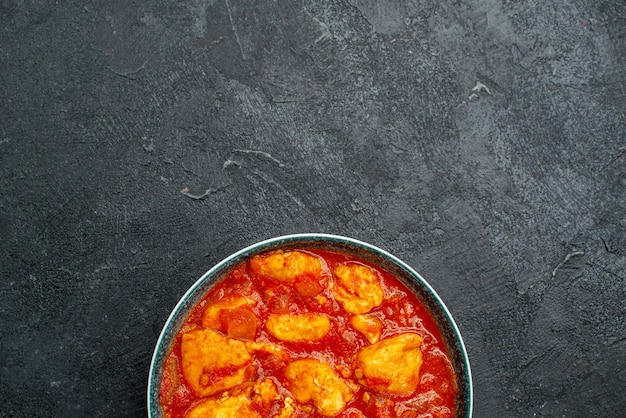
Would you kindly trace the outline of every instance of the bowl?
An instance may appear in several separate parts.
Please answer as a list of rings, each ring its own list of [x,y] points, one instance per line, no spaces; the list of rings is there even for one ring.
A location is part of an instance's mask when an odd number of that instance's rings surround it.
[[[445,341],[457,378],[458,389],[457,404],[457,417],[471,417],[473,406],[473,391],[470,365],[464,342],[457,326],[449,310],[430,284],[410,266],[391,254],[370,244],[346,237],[319,233],[304,233],[277,237],[256,243],[233,254],[220,262],[200,277],[183,296],[168,317],[157,341],[150,366],[147,393],[148,416],[155,418],[163,416],[159,401],[159,390],[163,366],[177,332],[191,310],[215,284],[235,266],[241,262],[259,254],[274,250],[284,250],[300,248],[319,249],[351,254],[376,265],[394,275],[413,291],[428,309],[437,323]]]

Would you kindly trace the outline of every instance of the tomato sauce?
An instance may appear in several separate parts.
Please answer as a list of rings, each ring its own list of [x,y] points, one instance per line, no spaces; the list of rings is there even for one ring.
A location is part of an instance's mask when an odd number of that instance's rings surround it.
[[[331,416],[346,418],[373,417],[423,418],[428,417],[456,417],[457,380],[443,337],[433,317],[420,301],[400,280],[375,265],[347,254],[316,249],[294,250],[319,258],[323,274],[319,277],[303,274],[292,282],[279,281],[260,275],[251,268],[250,261],[245,261],[235,267],[209,291],[191,311],[178,332],[163,367],[159,397],[165,417],[183,417],[196,405],[208,398],[220,398],[221,394],[205,397],[198,394],[186,379],[182,369],[181,346],[183,333],[203,328],[203,316],[207,307],[228,297],[245,297],[255,302],[248,305],[232,309],[221,315],[217,331],[227,337],[250,342],[269,342],[283,349],[281,356],[266,350],[253,351],[246,384],[268,378],[276,386],[277,396],[263,402],[254,402],[250,408],[259,416],[270,418],[277,416],[287,397],[293,397],[286,384],[285,369],[290,362],[300,359],[315,359],[331,364],[339,377],[350,384],[353,395],[341,411]],[[337,279],[332,275],[335,268],[348,262],[367,266],[376,272],[384,294],[383,302],[366,313],[377,323],[382,325],[378,341],[403,333],[416,333],[422,338],[420,348],[422,357],[417,388],[407,396],[370,390],[379,383],[384,385],[390,382],[376,382],[377,377],[367,377],[359,381],[355,374],[355,364],[359,351],[372,344],[364,334],[352,326],[351,319],[354,315],[346,311],[335,299],[329,285]],[[320,339],[313,341],[279,341],[264,326],[270,314],[300,315],[306,313],[327,314],[331,321],[330,330]],[[311,402],[305,403],[294,401],[294,409],[290,417],[323,417]],[[227,367],[214,370],[206,379],[209,383],[233,371]]]

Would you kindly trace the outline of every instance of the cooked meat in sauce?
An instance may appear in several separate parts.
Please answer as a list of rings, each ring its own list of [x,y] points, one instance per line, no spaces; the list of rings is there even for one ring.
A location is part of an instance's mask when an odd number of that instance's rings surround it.
[[[420,300],[396,277],[375,265],[348,254],[317,249],[274,251],[255,256],[237,265],[202,298],[191,311],[176,335],[162,371],[160,401],[164,417],[253,418],[392,417],[401,418],[452,417],[456,414],[457,381],[444,341],[435,321]]]

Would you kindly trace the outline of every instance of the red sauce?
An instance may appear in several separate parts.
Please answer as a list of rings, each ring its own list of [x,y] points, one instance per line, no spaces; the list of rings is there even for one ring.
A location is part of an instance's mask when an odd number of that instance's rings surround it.
[[[454,417],[456,413],[455,401],[458,391],[456,378],[443,337],[433,317],[416,296],[397,278],[376,266],[350,255],[328,251],[303,249],[299,251],[321,258],[326,277],[319,282],[310,277],[300,277],[292,285],[260,277],[252,271],[248,261],[237,266],[210,290],[192,310],[174,339],[172,348],[165,362],[160,389],[160,401],[165,417],[182,417],[195,405],[207,398],[198,395],[186,381],[181,368],[181,340],[184,332],[201,328],[203,311],[209,305],[230,295],[254,297],[260,303],[232,311],[229,318],[222,318],[221,332],[230,337],[274,342],[286,348],[289,355],[288,361],[265,352],[253,352],[253,379],[270,378],[277,386],[279,396],[291,396],[285,385],[284,368],[289,361],[303,358],[332,359],[332,364],[342,377],[358,386],[353,397],[342,411],[334,416],[346,418],[379,417],[417,418],[422,417]],[[380,340],[400,333],[411,332],[419,334],[423,340],[420,346],[423,362],[419,371],[419,383],[416,390],[408,396],[376,393],[359,384],[354,374],[356,356],[361,349],[371,344],[362,333],[354,329],[349,321],[352,315],[333,299],[333,294],[328,288],[328,280],[336,266],[349,262],[358,262],[374,268],[380,275],[384,296],[382,304],[372,309],[368,314],[377,317],[383,324]],[[293,342],[280,341],[270,335],[264,325],[269,313],[323,313],[330,316],[332,323],[330,331],[319,341]],[[267,404],[254,404],[254,408],[261,416],[271,418],[283,405],[282,400]],[[323,417],[310,405],[294,415],[294,417]],[[216,379],[230,370],[216,370],[211,379]],[[320,305],[320,298],[328,300]]]

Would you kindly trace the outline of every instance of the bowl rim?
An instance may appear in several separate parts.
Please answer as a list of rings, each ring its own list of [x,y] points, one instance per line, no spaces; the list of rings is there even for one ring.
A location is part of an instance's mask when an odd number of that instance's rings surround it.
[[[453,338],[458,346],[460,358],[465,372],[466,388],[464,396],[467,407],[466,418],[471,418],[473,414],[473,381],[469,358],[460,330],[446,305],[434,289],[419,273],[406,263],[389,252],[371,244],[352,238],[344,236],[324,233],[299,233],[279,236],[259,241],[235,252],[223,259],[199,277],[182,296],[170,313],[162,328],[154,348],[150,363],[147,390],[147,407],[148,417],[153,417],[153,405],[158,403],[157,391],[153,390],[156,380],[157,367],[162,359],[168,354],[162,349],[177,318],[198,290],[217,273],[247,258],[252,254],[278,246],[299,241],[312,242],[316,241],[347,245],[368,251],[394,264],[418,282],[438,306],[441,310],[452,331]]]

